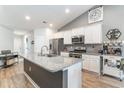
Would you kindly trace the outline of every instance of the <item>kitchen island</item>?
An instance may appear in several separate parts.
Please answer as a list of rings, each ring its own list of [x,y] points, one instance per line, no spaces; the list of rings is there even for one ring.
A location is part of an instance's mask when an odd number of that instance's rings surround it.
[[[32,80],[34,84],[35,85],[42,88],[80,88],[81,86],[82,79],[81,66],[83,60],[81,59],[66,57],[59,56],[51,57],[43,56],[39,56],[35,53],[21,53],[20,56],[22,56],[24,59],[24,70],[27,77],[30,78],[31,82]]]

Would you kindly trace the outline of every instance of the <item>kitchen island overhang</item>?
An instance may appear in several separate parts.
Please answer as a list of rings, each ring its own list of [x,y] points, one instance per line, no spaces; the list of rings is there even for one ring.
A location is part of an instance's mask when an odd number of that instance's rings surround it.
[[[34,53],[30,54],[32,53],[24,53],[19,55],[24,58],[24,70],[26,74],[30,77],[33,82],[35,82],[35,84],[41,88],[79,88],[81,87],[82,75],[81,69],[82,61],[84,60],[80,59],[67,57],[55,56],[57,57],[50,57],[38,56],[38,55]]]

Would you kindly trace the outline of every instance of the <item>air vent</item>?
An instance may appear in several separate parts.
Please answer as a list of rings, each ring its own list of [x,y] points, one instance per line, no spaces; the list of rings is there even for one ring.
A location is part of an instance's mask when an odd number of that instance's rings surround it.
[[[47,24],[47,22],[45,21],[41,22],[44,24]]]

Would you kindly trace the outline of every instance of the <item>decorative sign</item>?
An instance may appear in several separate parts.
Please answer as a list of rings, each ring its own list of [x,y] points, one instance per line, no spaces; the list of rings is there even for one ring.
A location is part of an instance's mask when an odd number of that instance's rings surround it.
[[[103,20],[103,7],[98,7],[98,8],[91,10],[88,12],[88,23],[92,23],[97,22]]]
[[[113,29],[110,29],[107,33],[106,35],[109,40],[117,40],[121,35],[121,31],[120,33],[119,29],[115,29],[117,28]]]

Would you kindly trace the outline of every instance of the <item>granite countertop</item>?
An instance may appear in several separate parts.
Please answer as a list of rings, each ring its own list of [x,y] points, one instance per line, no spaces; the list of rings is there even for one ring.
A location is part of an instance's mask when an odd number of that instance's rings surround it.
[[[39,57],[37,53],[20,53],[19,55],[28,60],[35,64],[36,64],[47,70],[51,72],[58,72],[56,71],[64,70],[64,69],[69,67],[70,66],[79,62],[82,62],[84,60],[82,59],[67,57],[58,56],[52,57],[40,56]]]
[[[87,53],[82,53],[82,55],[92,55],[101,56],[103,54],[99,53],[86,52]],[[61,52],[69,53],[69,51],[63,51]],[[74,54],[79,54],[77,53],[76,53]]]
[[[88,55],[101,56],[111,56],[120,57],[124,58],[124,57],[123,57],[120,55],[108,54],[95,53],[89,52],[85,52],[87,53],[82,53],[82,55]],[[65,53],[70,53],[66,51]],[[63,52],[64,52],[64,51],[63,50]],[[75,52],[75,54],[76,54],[76,53]],[[78,54],[78,53],[77,52],[77,54]]]
[[[124,58],[120,55],[107,54],[95,53],[84,53],[81,55],[89,55],[102,56],[111,56],[120,57]]]
[[[117,57],[124,58],[123,56],[119,55],[108,54],[104,54],[101,56],[106,56]]]
[[[90,55],[101,56],[103,54],[99,53],[81,53],[84,55]]]

